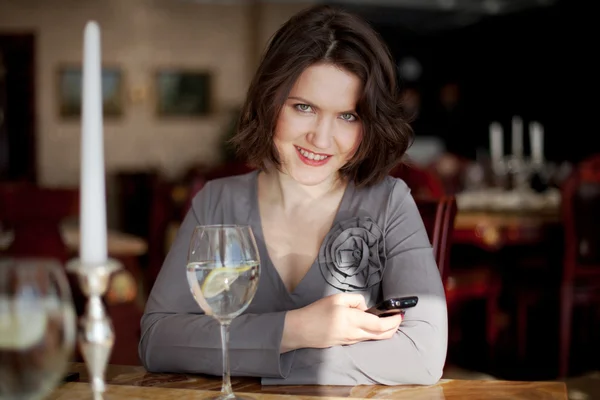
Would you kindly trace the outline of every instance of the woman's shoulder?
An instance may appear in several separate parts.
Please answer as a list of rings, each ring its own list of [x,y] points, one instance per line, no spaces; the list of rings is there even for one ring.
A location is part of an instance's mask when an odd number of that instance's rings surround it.
[[[375,210],[382,210],[388,208],[384,206],[401,203],[407,196],[410,196],[411,191],[405,181],[400,178],[389,176],[387,176],[378,183],[366,187],[358,188],[354,191],[354,202],[362,203],[363,207],[371,205]]]
[[[406,220],[406,213],[419,213],[417,208],[409,186],[400,178],[389,176],[375,184],[366,187],[356,188],[352,191],[352,195],[347,207],[344,211],[343,219],[362,218],[366,218],[372,221],[385,231],[391,226]]]
[[[242,174],[229,176],[210,180],[205,185],[204,189],[212,194],[215,193],[219,194],[224,193],[238,193],[241,191],[247,190],[251,188],[255,181],[256,170]]]
[[[402,179],[397,177],[387,175],[378,185],[384,187],[387,192],[391,195],[394,193],[397,195],[406,195],[410,193],[410,189],[406,182]]]
[[[192,203],[194,208],[208,208],[213,209],[217,206],[223,207],[228,205],[239,204],[245,201],[249,201],[254,189],[256,170],[242,174],[214,179],[207,181],[203,187],[194,197]]]

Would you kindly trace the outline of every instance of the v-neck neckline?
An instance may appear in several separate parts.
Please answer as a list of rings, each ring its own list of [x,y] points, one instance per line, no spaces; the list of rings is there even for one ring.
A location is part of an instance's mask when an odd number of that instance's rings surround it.
[[[274,264],[270,256],[264,235],[258,195],[258,176],[261,170],[257,170],[253,172],[251,188],[251,218],[256,229],[254,233],[261,240],[264,245],[264,254],[261,260],[261,267],[265,267],[267,263],[271,273],[269,275],[273,276],[274,281],[273,283],[277,285],[291,298],[295,296],[299,293],[299,289],[304,286],[310,275],[314,273],[315,266],[318,262],[320,251],[327,236],[327,233],[321,243],[316,256],[309,268],[293,290],[289,291]],[[328,231],[328,233],[339,223],[342,216],[349,206],[351,195],[354,190],[354,184],[351,179],[346,186],[332,223]]]

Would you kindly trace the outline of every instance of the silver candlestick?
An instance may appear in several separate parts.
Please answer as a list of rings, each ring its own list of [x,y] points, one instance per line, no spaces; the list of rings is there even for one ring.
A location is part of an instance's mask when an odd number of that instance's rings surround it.
[[[107,290],[111,275],[122,268],[120,262],[110,258],[105,263],[93,264],[82,263],[81,259],[74,259],[67,263],[67,271],[77,274],[82,291],[88,299],[85,313],[80,320],[80,329],[78,337],[79,346],[90,376],[90,384],[95,400],[101,400],[105,389],[105,372],[114,342],[114,332],[112,324],[105,310],[102,299]]]

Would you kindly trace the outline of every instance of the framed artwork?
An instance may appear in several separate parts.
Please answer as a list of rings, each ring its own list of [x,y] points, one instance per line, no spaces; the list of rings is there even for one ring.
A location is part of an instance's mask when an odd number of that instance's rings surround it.
[[[175,69],[166,69],[157,71],[156,78],[157,112],[160,117],[199,117],[209,115],[211,111],[211,74],[205,71],[195,71]]]
[[[58,77],[58,97],[59,115],[63,118],[79,118],[81,114],[82,100],[82,68],[79,66],[64,66],[59,68]],[[103,103],[103,113],[105,117],[120,117],[123,113],[124,96],[123,79],[123,75],[120,69],[115,67],[103,67],[102,71],[101,80]]]

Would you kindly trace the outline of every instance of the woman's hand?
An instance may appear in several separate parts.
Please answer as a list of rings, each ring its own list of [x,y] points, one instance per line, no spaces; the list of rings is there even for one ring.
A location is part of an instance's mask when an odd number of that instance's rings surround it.
[[[391,338],[398,328],[403,319],[400,314],[393,316],[381,318],[365,312],[367,308],[363,295],[342,293],[323,298],[303,308],[287,312],[286,316],[281,349],[281,353],[300,348],[325,348],[340,345],[346,345],[368,340],[379,340]]]

